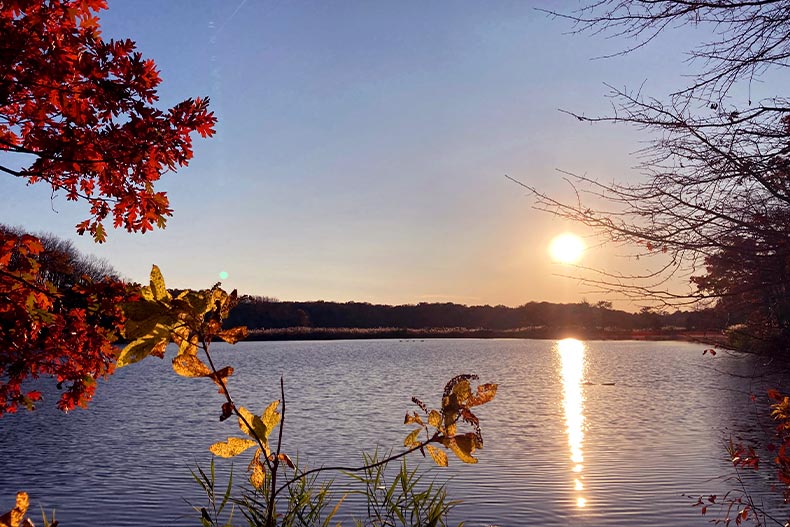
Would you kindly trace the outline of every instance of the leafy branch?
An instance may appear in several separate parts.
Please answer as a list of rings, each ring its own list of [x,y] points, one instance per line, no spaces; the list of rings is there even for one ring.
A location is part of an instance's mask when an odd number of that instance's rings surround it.
[[[198,291],[187,290],[176,293],[168,291],[159,268],[153,266],[149,285],[141,288],[140,300],[124,305],[127,322],[124,336],[131,341],[118,355],[117,367],[129,365],[151,355],[162,358],[170,341],[178,345],[178,351],[172,362],[173,371],[182,376],[194,378],[203,377],[211,379],[218,387],[225,400],[222,406],[220,422],[236,415],[239,428],[246,437],[234,437],[212,444],[209,449],[217,457],[233,458],[257,446],[248,467],[250,485],[266,496],[264,526],[273,527],[277,524],[276,505],[278,496],[285,490],[292,491],[294,486],[321,472],[333,471],[354,472],[369,471],[418,451],[425,456],[427,452],[438,466],[448,466],[447,449],[465,463],[478,463],[473,453],[484,446],[479,421],[471,408],[487,403],[495,397],[497,384],[481,384],[473,391],[470,381],[479,379],[476,375],[466,374],[454,377],[445,386],[440,409],[430,409],[418,398],[411,399],[423,413],[415,411],[406,414],[405,424],[417,425],[404,440],[405,450],[381,460],[373,460],[360,467],[333,466],[301,471],[282,448],[285,413],[285,397],[284,380],[280,379],[280,399],[271,402],[259,416],[235,403],[228,387],[227,380],[233,373],[232,366],[217,368],[210,352],[210,343],[217,338],[233,344],[247,336],[246,327],[222,329],[222,323],[238,301],[236,291],[228,294],[217,284],[210,289]],[[277,478],[282,463],[293,471],[293,476],[278,487]],[[279,426],[276,447],[272,449],[269,436]],[[460,433],[458,429],[460,423],[467,423],[473,431]],[[205,362],[197,355],[202,351]],[[426,437],[420,440],[421,432]]]

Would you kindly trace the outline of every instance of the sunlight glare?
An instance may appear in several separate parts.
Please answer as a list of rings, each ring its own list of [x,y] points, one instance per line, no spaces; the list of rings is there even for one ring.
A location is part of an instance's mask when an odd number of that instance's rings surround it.
[[[585,245],[582,239],[577,235],[570,233],[563,233],[553,238],[549,246],[549,253],[553,261],[566,264],[570,264],[577,263],[581,258],[585,250]]]
[[[581,341],[569,338],[558,341],[556,345],[561,361],[561,373],[563,385],[563,402],[572,470],[575,475],[574,480],[574,489],[578,494],[583,490],[582,475],[584,458],[583,454],[584,426],[584,399],[582,389],[582,384],[585,366],[585,346]],[[577,494],[577,507],[581,508],[586,506],[587,499]]]

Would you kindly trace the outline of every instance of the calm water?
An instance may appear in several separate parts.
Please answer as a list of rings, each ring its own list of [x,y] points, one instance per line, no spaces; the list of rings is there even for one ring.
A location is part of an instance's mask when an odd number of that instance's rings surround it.
[[[498,340],[431,340],[252,343],[214,347],[219,361],[237,368],[231,384],[238,402],[258,412],[279,396],[279,376],[285,376],[287,407],[285,437],[288,452],[312,463],[359,462],[361,449],[398,447],[410,428],[401,424],[412,394],[437,407],[445,381],[459,373],[477,373],[482,381],[501,384],[496,399],[478,411],[486,443],[478,465],[464,465],[456,460],[439,474],[451,476],[450,497],[464,500],[453,516],[470,526],[573,525],[587,526],[642,525],[706,525],[709,517],[703,518],[683,494],[724,493],[736,484],[720,478],[732,474],[723,449],[723,439],[731,434],[757,438],[766,433],[757,423],[748,393],[762,393],[771,381],[751,376],[764,367],[756,358],[722,355],[702,357],[703,346],[676,342],[587,342],[580,346],[560,346],[554,341]],[[17,490],[28,490],[36,508],[56,509],[61,525],[199,525],[185,499],[203,504],[188,469],[196,462],[206,466],[211,458],[207,446],[239,432],[234,422],[217,422],[222,399],[208,382],[177,377],[167,363],[152,358],[118,372],[98,393],[90,408],[64,415],[52,409],[52,399],[38,411],[0,418],[0,512],[9,509]],[[768,489],[767,471],[749,479],[759,495]],[[772,497],[767,507],[779,507]]]

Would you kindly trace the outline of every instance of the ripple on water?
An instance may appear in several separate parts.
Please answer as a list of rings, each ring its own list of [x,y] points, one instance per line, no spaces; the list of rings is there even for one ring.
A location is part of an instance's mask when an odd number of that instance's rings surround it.
[[[452,516],[470,527],[539,525],[552,526],[700,525],[703,520],[682,494],[723,491],[728,483],[715,479],[728,473],[721,446],[725,424],[734,429],[750,425],[748,392],[757,392],[759,382],[721,375],[701,353],[704,347],[686,343],[590,342],[583,348],[583,380],[593,383],[576,386],[581,419],[569,420],[560,356],[553,341],[494,340],[440,340],[420,342],[372,341],[242,343],[233,348],[217,345],[216,359],[237,369],[231,387],[246,407],[261,409],[279,396],[279,376],[285,377],[287,404],[285,439],[289,450],[312,464],[359,464],[360,450],[387,449],[400,445],[408,430],[400,423],[413,395],[436,407],[445,381],[461,372],[477,372],[483,382],[501,383],[496,400],[479,411],[486,443],[478,465],[453,464],[436,475],[449,478],[449,497],[463,500]],[[91,408],[62,415],[46,405],[33,414],[10,415],[0,420],[0,510],[20,488],[29,491],[35,508],[55,509],[62,525],[197,525],[185,500],[203,504],[188,470],[196,462],[209,465],[208,445],[238,432],[234,424],[217,422],[221,398],[208,383],[174,377],[166,362],[150,359],[119,371],[109,383],[100,387]],[[574,473],[568,426],[572,421],[581,425],[582,471]],[[747,357],[716,357],[716,369],[737,372],[754,370]],[[351,496],[345,506],[362,509],[361,497]],[[56,395],[48,383],[43,387],[50,403]],[[218,471],[226,475],[228,464],[219,459]],[[757,477],[756,485],[769,485]],[[247,464],[238,462],[237,473]]]

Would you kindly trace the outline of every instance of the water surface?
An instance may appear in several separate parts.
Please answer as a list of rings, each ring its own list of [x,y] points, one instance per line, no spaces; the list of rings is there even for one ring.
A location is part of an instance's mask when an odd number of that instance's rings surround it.
[[[478,410],[485,442],[478,465],[465,465],[454,459],[439,475],[450,477],[449,496],[463,500],[452,517],[471,526],[546,526],[707,525],[686,495],[725,492],[735,484],[720,478],[733,474],[721,441],[730,435],[763,438],[769,430],[759,427],[749,393],[762,394],[773,381],[752,375],[764,366],[752,356],[702,356],[702,345],[673,342],[597,342],[562,344],[552,341],[508,340],[436,340],[397,342],[390,341],[256,342],[214,346],[216,359],[237,369],[230,385],[240,403],[259,412],[279,395],[279,377],[285,376],[287,410],[284,437],[287,452],[311,464],[358,464],[361,449],[397,449],[410,429],[401,423],[413,395],[438,408],[444,383],[458,373],[478,373],[482,382],[499,382],[497,399]],[[239,432],[234,422],[218,422],[222,398],[208,381],[178,378],[166,362],[153,358],[119,371],[98,392],[90,408],[65,415],[54,410],[54,392],[38,411],[0,418],[0,510],[9,509],[17,490],[28,490],[36,508],[56,509],[61,525],[200,525],[185,499],[201,505],[200,494],[188,471],[197,462],[206,467],[211,457],[207,446]],[[759,495],[768,493],[768,470],[748,480]],[[246,466],[246,459],[237,463],[237,473]],[[765,506],[780,507],[772,497]]]

